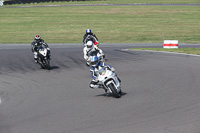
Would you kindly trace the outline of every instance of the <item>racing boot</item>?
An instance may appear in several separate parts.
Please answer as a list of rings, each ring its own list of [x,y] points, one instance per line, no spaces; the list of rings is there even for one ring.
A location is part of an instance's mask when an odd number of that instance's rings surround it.
[[[38,52],[34,52],[34,58],[36,64],[38,62],[37,53]]]

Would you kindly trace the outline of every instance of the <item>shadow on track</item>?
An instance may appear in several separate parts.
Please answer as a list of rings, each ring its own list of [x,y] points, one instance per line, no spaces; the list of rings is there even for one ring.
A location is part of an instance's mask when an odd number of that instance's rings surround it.
[[[113,94],[111,93],[103,93],[105,94],[96,95],[96,97],[101,97],[99,96],[108,97],[113,97],[114,98]],[[121,97],[127,94],[128,93],[122,92]]]
[[[59,69],[61,67],[57,66],[52,66],[51,65],[50,70]]]

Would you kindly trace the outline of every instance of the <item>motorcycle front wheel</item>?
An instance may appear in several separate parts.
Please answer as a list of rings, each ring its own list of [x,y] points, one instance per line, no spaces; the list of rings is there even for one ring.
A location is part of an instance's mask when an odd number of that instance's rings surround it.
[[[46,67],[46,69],[50,70],[50,62],[47,58],[45,61]]]
[[[121,97],[121,93],[119,93],[117,92],[117,88],[112,84],[114,83],[110,83],[108,86],[112,92],[112,94],[113,94],[115,98],[120,98]]]

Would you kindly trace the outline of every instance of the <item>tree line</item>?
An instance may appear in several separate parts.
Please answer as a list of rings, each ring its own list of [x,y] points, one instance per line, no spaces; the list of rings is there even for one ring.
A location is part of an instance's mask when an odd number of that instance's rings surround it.
[[[53,2],[66,1],[66,2],[73,1],[71,2],[76,1],[93,1],[91,0],[6,0],[8,1],[4,1],[4,5],[19,4],[27,4],[34,3],[49,2]],[[92,0],[94,1],[96,0]]]

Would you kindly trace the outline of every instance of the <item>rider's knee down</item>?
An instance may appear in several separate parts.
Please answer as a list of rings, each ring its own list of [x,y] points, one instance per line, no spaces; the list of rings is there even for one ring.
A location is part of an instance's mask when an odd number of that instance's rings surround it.
[[[90,84],[90,86],[89,84],[90,88],[95,89],[93,88],[98,88],[100,86],[98,85]]]

